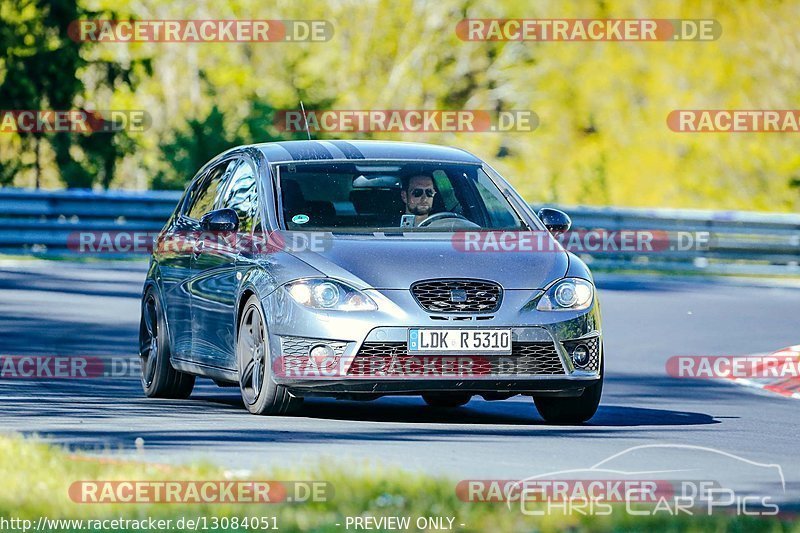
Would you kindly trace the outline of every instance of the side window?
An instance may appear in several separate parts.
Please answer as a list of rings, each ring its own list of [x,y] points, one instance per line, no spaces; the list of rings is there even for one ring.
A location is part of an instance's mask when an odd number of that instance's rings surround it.
[[[519,226],[519,223],[509,209],[508,203],[497,188],[483,172],[479,172],[475,183],[477,190],[483,201],[488,215],[490,224],[496,228],[515,228]]]
[[[263,227],[260,214],[256,214],[255,220],[252,233],[253,235],[260,236],[263,231]]]
[[[191,218],[198,220],[205,214],[213,210],[221,197],[224,189],[226,175],[226,171],[231,163],[227,161],[212,168],[198,186],[191,201],[191,205],[188,208],[187,215]]]
[[[258,201],[256,181],[254,169],[247,161],[241,159],[236,162],[232,172],[230,183],[221,206],[233,209],[238,213],[240,222],[240,231],[249,233],[252,229],[258,209]]]

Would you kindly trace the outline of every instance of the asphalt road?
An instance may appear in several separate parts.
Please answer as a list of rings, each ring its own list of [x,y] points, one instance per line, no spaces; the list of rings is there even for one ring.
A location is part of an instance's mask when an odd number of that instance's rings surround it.
[[[466,407],[451,411],[426,408],[420,398],[386,398],[366,403],[311,398],[294,417],[251,417],[242,406],[237,389],[220,389],[209,381],[200,381],[189,401],[145,400],[137,377],[110,377],[80,380],[0,380],[0,429],[22,432],[98,454],[119,453],[149,461],[177,463],[202,457],[236,470],[274,467],[309,468],[321,463],[364,469],[394,467],[444,475],[454,479],[518,479],[565,469],[582,469],[634,446],[667,444],[671,447],[637,450],[615,461],[622,462],[632,453],[648,455],[647,465],[684,469],[686,479],[729,477],[749,490],[775,488],[772,470],[752,463],[780,465],[786,480],[785,498],[800,503],[800,464],[796,437],[800,434],[800,403],[728,383],[670,378],[664,364],[671,355],[734,355],[767,352],[800,342],[800,288],[767,283],[608,276],[598,277],[604,318],[607,379],[599,414],[582,427],[550,426],[541,421],[529,397],[489,403],[475,398]],[[86,263],[23,261],[0,263],[0,355],[19,354],[132,358],[136,351],[140,291],[146,265],[142,263]],[[737,457],[726,456],[696,447],[709,447]],[[143,449],[136,450],[136,438],[144,439]]]

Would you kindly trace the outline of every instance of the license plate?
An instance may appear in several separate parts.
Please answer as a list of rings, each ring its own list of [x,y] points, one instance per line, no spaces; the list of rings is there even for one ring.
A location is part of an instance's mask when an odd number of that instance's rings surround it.
[[[511,354],[511,329],[409,329],[408,336],[408,352],[414,354],[437,354],[441,353],[464,354]]]

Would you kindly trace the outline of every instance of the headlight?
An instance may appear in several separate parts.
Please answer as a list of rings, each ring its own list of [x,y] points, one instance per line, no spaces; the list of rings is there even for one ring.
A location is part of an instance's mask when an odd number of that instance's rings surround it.
[[[317,309],[351,311],[363,311],[376,310],[377,306],[373,300],[365,294],[340,282],[327,279],[307,279],[288,283],[284,287],[290,296],[298,303],[310,308]]]
[[[566,278],[552,285],[540,299],[537,305],[537,310],[547,311],[552,310],[580,310],[588,308],[592,302],[594,294],[594,288],[592,284],[585,280],[577,278]]]

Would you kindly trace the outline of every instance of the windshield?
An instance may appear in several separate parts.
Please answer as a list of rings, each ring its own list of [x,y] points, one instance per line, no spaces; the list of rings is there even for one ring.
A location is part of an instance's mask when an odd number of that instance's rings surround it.
[[[450,232],[463,229],[480,230],[513,230],[527,227],[489,176],[480,165],[468,164],[423,162],[364,162],[354,163],[290,163],[276,166],[284,229],[359,232],[414,231]]]

